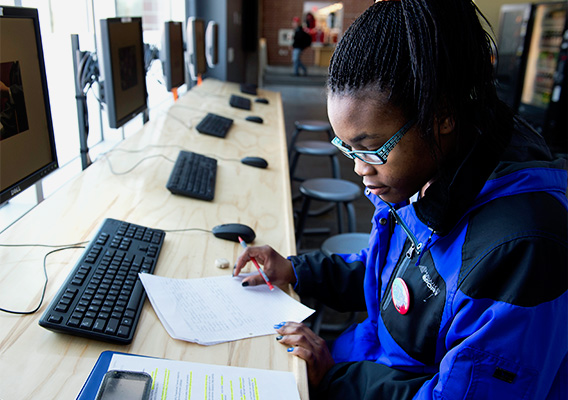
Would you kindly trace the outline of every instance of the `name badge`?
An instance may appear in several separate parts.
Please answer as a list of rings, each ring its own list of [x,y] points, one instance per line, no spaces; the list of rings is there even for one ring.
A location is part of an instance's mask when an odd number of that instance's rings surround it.
[[[410,293],[406,283],[402,278],[398,277],[393,281],[391,291],[393,303],[396,309],[399,313],[403,315],[407,313],[409,309],[410,303]]]

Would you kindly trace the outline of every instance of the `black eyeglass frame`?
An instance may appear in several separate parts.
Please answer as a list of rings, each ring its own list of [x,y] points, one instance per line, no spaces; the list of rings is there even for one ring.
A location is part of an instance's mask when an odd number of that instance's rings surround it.
[[[389,154],[400,141],[405,134],[409,131],[411,127],[415,124],[415,120],[410,120],[400,129],[382,146],[377,150],[373,151],[361,150],[350,150],[344,142],[337,137],[334,137],[331,142],[335,146],[347,157],[351,159],[357,158],[366,163],[373,165],[382,165],[386,163]],[[370,161],[366,158],[374,156],[378,157],[378,161]]]

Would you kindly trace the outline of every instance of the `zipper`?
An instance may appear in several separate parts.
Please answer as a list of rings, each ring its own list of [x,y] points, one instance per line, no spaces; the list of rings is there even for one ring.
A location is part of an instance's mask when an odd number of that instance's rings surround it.
[[[401,227],[404,231],[412,243],[413,251],[415,250],[417,254],[420,254],[422,248],[422,244],[418,240],[411,230],[408,227],[402,218],[398,214],[394,208],[391,204],[381,199],[389,208],[389,211],[396,221]]]
[[[383,299],[382,310],[385,311],[390,304],[392,297],[392,284],[396,278],[401,277],[406,271],[415,255],[415,246],[411,242],[411,246],[406,253],[404,259],[401,263],[400,262],[395,274],[391,275],[391,279],[390,279]],[[420,254],[417,251],[416,254]]]
[[[398,214],[392,205],[378,196],[380,200],[388,206],[390,215],[392,215],[396,221],[401,227],[406,234],[411,243],[410,247],[406,253],[403,261],[399,265],[395,274],[391,275],[382,303],[382,310],[384,311],[389,305],[392,299],[392,284],[395,279],[404,275],[414,257],[420,255],[423,246],[403,220]]]

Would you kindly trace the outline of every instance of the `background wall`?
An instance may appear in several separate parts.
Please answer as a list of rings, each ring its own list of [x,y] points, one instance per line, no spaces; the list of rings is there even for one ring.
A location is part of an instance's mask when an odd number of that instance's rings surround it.
[[[301,17],[303,9],[304,0],[291,0],[283,1],[261,0],[261,37],[266,37],[268,65],[291,65],[291,53],[289,47],[278,46],[278,29],[291,29],[292,18],[295,16]],[[475,2],[492,26],[495,33],[498,33],[498,27],[500,7],[504,4],[530,3],[530,1],[514,0],[475,0]],[[344,9],[343,30],[347,29],[356,18],[367,8],[375,2],[372,0],[343,0]],[[312,65],[314,60],[313,49],[307,49],[301,58],[306,65]],[[567,0],[552,0],[552,2],[559,2]]]
[[[512,0],[505,0],[507,1],[499,0],[474,0],[478,7],[480,9],[491,24],[496,35],[498,28],[500,7],[505,4],[537,3],[532,1]],[[561,2],[567,0],[551,0],[547,2]]]

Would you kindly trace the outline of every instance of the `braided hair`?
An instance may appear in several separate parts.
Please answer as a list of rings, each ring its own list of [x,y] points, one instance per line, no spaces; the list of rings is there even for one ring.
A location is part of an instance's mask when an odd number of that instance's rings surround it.
[[[415,118],[422,136],[433,146],[435,142],[434,122],[450,117],[460,132],[461,147],[465,149],[472,141],[472,136],[497,130],[496,115],[502,115],[497,110],[505,106],[497,98],[492,61],[493,53],[493,42],[490,35],[485,31],[480,19],[488,26],[488,22],[471,0],[402,0],[398,1],[380,1],[373,4],[349,27],[333,54],[329,67],[328,94],[348,95],[357,98],[386,98],[393,105],[401,109],[408,119]],[[505,111],[506,119],[512,120],[512,115]]]

